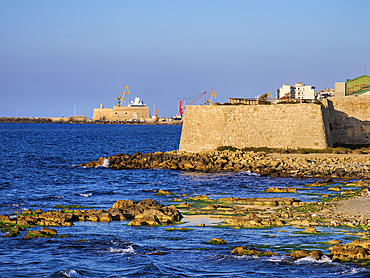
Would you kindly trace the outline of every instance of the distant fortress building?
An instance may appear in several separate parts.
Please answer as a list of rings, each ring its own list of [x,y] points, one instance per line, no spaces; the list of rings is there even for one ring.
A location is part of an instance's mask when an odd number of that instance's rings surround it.
[[[131,102],[128,106],[124,106],[114,105],[113,109],[109,108],[104,108],[102,103],[100,108],[94,108],[93,113],[93,121],[131,121],[129,120],[136,121],[143,121],[149,119],[149,110],[147,106],[141,101],[139,97],[135,97],[135,100]]]

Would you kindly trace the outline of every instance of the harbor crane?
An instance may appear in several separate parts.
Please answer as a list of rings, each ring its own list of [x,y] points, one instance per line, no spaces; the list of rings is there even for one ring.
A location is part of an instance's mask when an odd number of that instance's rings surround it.
[[[267,99],[269,102],[268,98],[270,95],[271,99],[271,102],[273,102],[273,100],[274,100],[272,95],[269,89],[266,94],[267,94]]]
[[[183,117],[186,106],[185,103],[185,99],[184,97],[182,101],[181,97],[179,100],[180,102],[179,113],[181,118]],[[213,98],[213,96],[215,101],[216,99],[216,97],[214,89],[213,88],[207,100],[205,100],[204,105],[208,104],[212,104]],[[207,94],[206,90],[205,92],[199,95],[200,96],[196,96],[189,98],[191,99],[195,97],[196,98],[187,105],[192,105],[198,101],[198,105],[199,103],[201,98]]]
[[[215,101],[216,99],[216,95],[214,90],[213,88],[209,96],[208,95],[208,99],[204,102],[205,105],[209,104],[210,105],[212,104],[213,98],[213,96]]]
[[[118,97],[114,99],[117,100],[118,100],[118,106],[121,106],[127,90],[128,95],[130,95],[130,93],[128,88],[125,84],[121,91]],[[122,97],[121,98],[122,91],[123,93]]]
[[[180,106],[179,113],[181,118],[182,118],[186,107],[185,102],[185,98],[183,98],[183,102],[180,97],[179,101],[180,99]],[[197,101],[201,102],[200,101],[200,98],[204,96],[205,94],[206,96],[206,90],[205,92],[196,97],[193,101],[192,101],[187,105],[192,105]],[[190,97],[191,100],[194,97]]]
[[[205,94],[206,96],[206,91],[200,95],[187,105],[192,105],[193,104],[197,101],[201,99],[200,98],[204,96]]]

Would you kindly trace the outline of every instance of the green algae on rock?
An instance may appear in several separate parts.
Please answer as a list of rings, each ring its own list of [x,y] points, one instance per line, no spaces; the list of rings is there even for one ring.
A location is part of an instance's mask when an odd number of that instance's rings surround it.
[[[216,245],[223,245],[227,244],[226,241],[220,238],[214,238],[210,240],[205,243]]]

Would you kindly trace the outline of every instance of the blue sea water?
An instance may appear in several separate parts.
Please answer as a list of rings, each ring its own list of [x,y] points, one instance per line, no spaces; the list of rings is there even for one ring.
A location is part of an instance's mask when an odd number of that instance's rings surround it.
[[[126,220],[107,223],[75,222],[73,227],[56,227],[58,234],[69,236],[27,240],[23,239],[24,232],[16,238],[0,237],[0,277],[367,277],[370,272],[356,265],[335,263],[326,257],[320,261],[305,258],[294,262],[283,255],[292,249],[301,248],[309,250],[320,249],[327,253],[325,242],[336,238],[348,243],[356,238],[346,235],[347,229],[316,227],[322,233],[316,236],[297,234],[298,228],[289,226],[269,229],[241,229],[221,228],[217,225],[222,219],[217,218],[185,216],[180,227],[194,228],[186,232],[177,231],[171,232],[165,231],[166,227],[131,227]],[[205,194],[211,198],[230,197],[268,197],[279,196],[294,197],[303,201],[313,201],[317,196],[298,189],[298,194],[271,194],[261,193],[265,188],[278,186],[302,188],[309,180],[260,177],[243,173],[202,173],[155,169],[129,170],[116,171],[101,167],[92,169],[73,166],[118,153],[168,151],[178,149],[182,126],[43,124],[0,124],[0,214],[11,214],[16,211],[40,208],[45,211],[52,210],[54,205],[67,205],[71,204],[89,206],[95,209],[108,209],[117,200],[128,199],[139,200],[150,198],[167,205],[172,203],[173,196],[154,196],[155,191],[161,189],[191,196]],[[278,252],[277,256],[260,258],[252,256],[235,256],[229,253],[234,246],[255,246],[263,251],[270,250]],[[228,241],[226,245],[213,246],[205,242],[215,237]],[[316,187],[312,193],[319,193],[324,189]],[[205,222],[205,228],[196,226]],[[152,255],[156,252],[163,252],[163,255]]]

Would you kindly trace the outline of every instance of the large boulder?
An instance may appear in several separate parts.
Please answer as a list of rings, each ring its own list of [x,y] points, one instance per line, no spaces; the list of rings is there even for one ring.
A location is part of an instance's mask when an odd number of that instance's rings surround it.
[[[330,247],[329,250],[331,250],[331,255],[333,256],[333,260],[345,261],[360,260],[369,260],[370,258],[370,241],[366,241],[354,240],[354,241],[348,244],[338,244]]]
[[[130,225],[142,225],[141,222],[148,223],[143,225],[157,225],[163,222],[176,222],[181,220],[182,216],[176,207],[172,205],[168,207],[165,206],[156,202],[151,199],[146,199],[141,201],[135,202],[131,200],[119,200],[115,203],[111,209],[108,209],[109,212],[114,212],[114,217],[119,218],[117,217],[136,220],[130,223]]]
[[[143,217],[136,219],[132,220],[129,224],[131,226],[141,226],[145,225],[154,226],[161,225],[161,222],[156,215],[151,215],[147,214],[149,215],[144,215]]]

